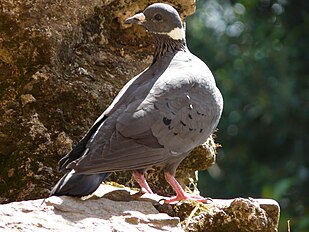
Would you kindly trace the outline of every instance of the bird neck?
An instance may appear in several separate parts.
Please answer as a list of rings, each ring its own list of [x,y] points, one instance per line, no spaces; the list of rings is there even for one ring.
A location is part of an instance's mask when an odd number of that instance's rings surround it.
[[[153,60],[152,64],[153,64],[159,59],[162,57],[166,56],[166,55],[175,53],[179,51],[185,51],[187,48],[185,39],[177,40],[172,39],[172,38],[167,35],[157,35],[157,34],[153,36],[155,41],[155,51]]]

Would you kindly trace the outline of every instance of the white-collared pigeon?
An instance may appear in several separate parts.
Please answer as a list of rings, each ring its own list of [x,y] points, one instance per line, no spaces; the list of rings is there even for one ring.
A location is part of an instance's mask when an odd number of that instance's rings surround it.
[[[59,162],[59,170],[69,170],[58,182],[51,191],[51,195],[61,196],[59,195],[84,196],[93,193],[104,180],[114,171],[133,170],[133,175],[141,187],[148,193],[152,193],[143,173],[152,166],[162,167],[166,180],[176,192],[176,196],[166,199],[165,203],[176,202],[185,199],[191,199],[204,202],[208,199],[198,196],[191,196],[185,192],[174,177],[176,169],[182,160],[197,146],[205,142],[217,126],[223,109],[223,100],[220,92],[216,86],[215,80],[207,65],[189,51],[186,45],[185,34],[180,17],[176,10],[169,5],[161,3],[149,5],[143,12],[126,19],[125,24],[139,24],[154,36],[155,52],[152,65],[129,81],[122,89],[112,103],[95,122],[83,139]]]

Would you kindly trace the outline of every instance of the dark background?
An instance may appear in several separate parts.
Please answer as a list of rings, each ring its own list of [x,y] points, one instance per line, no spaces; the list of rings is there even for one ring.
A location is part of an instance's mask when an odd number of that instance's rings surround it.
[[[267,0],[234,1],[224,0],[216,1],[198,1],[195,15],[187,19],[187,35],[188,45],[191,51],[205,61],[213,72],[224,98],[224,111],[220,122],[216,141],[222,145],[217,154],[217,164],[208,170],[200,173],[199,187],[203,195],[215,198],[251,197],[262,198],[271,198],[278,201],[281,208],[280,231],[287,231],[287,220],[290,220],[292,231],[309,231],[309,171],[308,166],[309,160],[307,148],[308,142],[308,123],[309,43],[309,1]]]

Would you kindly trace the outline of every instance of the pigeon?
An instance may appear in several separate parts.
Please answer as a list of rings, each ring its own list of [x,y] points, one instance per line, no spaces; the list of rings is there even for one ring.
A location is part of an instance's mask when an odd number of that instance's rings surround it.
[[[212,73],[205,63],[190,52],[186,44],[185,31],[180,17],[177,11],[170,5],[161,3],[150,4],[144,11],[125,20],[124,24],[134,24],[139,25],[152,35],[155,47],[152,64],[142,72],[130,80],[121,90],[111,104],[95,122],[90,129],[77,145],[65,156],[59,162],[59,171],[68,171],[58,182],[51,191],[50,195],[60,196],[65,195],[80,197],[93,193],[98,187],[112,172],[132,170],[135,179],[145,193],[153,193],[146,180],[144,174],[146,170],[154,166],[161,167],[166,180],[176,192],[175,196],[165,198],[164,203],[168,204],[188,199],[207,203],[208,198],[192,195],[185,192],[175,177],[176,169],[183,159],[196,147],[205,142],[216,128],[220,119],[223,107],[223,100]]]

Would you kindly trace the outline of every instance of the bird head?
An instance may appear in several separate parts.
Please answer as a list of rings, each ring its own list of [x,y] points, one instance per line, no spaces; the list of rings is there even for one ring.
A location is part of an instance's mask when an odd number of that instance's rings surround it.
[[[125,24],[137,24],[142,26],[151,33],[158,35],[166,35],[174,40],[184,40],[185,36],[182,24],[181,19],[177,11],[171,6],[167,4],[161,3],[156,3],[149,6],[141,13],[139,13],[125,20]]]

